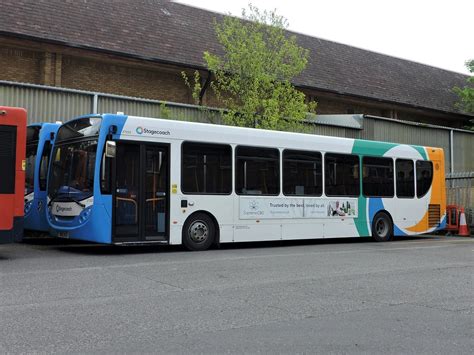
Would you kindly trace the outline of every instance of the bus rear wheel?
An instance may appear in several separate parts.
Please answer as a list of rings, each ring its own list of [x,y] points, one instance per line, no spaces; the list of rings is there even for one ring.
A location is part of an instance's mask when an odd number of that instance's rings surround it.
[[[183,229],[183,233],[182,237],[183,243],[188,250],[194,251],[198,251],[207,250],[213,243],[215,238],[216,232],[215,234],[216,228],[213,221],[207,214],[203,213],[196,213],[188,218],[184,225]]]
[[[393,237],[393,225],[391,219],[387,213],[383,212],[379,212],[374,218],[372,225],[372,236],[375,241],[382,242],[390,241]]]

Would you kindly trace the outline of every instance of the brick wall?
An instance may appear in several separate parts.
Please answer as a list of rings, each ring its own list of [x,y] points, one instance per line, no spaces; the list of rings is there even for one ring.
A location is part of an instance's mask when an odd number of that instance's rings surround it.
[[[146,98],[185,103],[190,103],[190,92],[186,87],[179,71],[175,71],[132,67],[111,62],[100,61],[68,56],[63,56],[62,69],[62,86],[72,88]]]
[[[41,84],[41,65],[43,54],[40,52],[31,51],[4,46],[0,46],[0,80],[5,80],[30,83]]]

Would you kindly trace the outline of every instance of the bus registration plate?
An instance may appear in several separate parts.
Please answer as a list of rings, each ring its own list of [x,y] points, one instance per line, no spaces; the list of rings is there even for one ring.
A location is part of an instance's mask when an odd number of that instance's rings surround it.
[[[60,238],[64,238],[69,239],[69,232],[65,231],[63,232],[58,232],[58,237]]]

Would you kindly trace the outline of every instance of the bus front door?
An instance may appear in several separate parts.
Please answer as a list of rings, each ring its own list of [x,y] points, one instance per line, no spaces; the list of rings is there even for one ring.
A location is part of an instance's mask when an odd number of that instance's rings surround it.
[[[117,149],[115,163],[114,217],[113,243],[168,241],[169,229],[169,146],[153,144],[117,142]]]

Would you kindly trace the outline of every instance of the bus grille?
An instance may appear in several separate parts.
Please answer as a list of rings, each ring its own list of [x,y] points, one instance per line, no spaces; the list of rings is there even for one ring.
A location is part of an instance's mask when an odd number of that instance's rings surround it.
[[[435,227],[439,225],[440,221],[440,205],[438,204],[429,204],[428,215],[428,223],[429,227]]]

